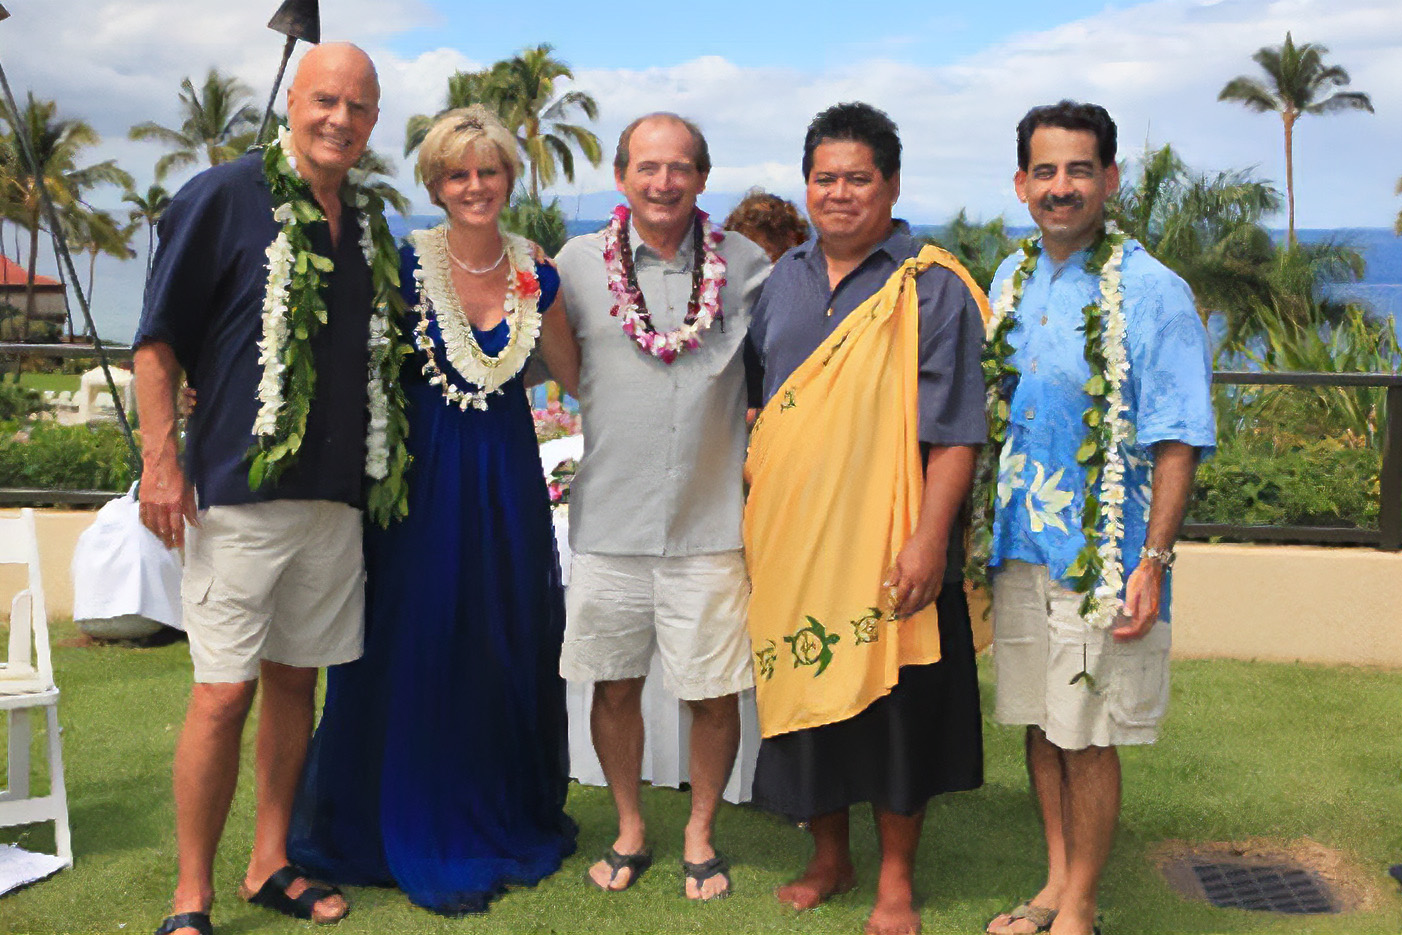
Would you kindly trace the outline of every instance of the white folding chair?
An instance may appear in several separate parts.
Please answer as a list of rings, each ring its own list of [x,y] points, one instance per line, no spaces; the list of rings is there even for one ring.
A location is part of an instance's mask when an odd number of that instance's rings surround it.
[[[27,586],[12,599],[9,627],[8,655],[0,663],[0,711],[8,712],[8,787],[0,795],[0,827],[48,821],[55,822],[56,851],[65,866],[72,866],[71,840],[61,752],[61,739],[57,713],[58,690],[53,677],[45,603],[40,570],[37,535],[33,510],[25,508],[18,516],[0,517],[0,563],[26,566]],[[48,795],[30,795],[31,716],[37,718],[40,708],[46,713],[46,731],[50,785]]]

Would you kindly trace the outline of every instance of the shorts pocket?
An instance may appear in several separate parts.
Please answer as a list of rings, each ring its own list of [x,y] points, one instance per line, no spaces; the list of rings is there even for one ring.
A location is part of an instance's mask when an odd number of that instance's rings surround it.
[[[1169,694],[1169,670],[1167,650],[1154,649],[1130,655],[1116,655],[1109,713],[1116,722],[1128,728],[1156,728],[1166,713]]]

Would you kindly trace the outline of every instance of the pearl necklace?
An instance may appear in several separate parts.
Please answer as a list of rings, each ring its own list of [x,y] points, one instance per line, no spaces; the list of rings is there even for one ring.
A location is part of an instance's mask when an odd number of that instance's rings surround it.
[[[446,250],[448,257],[455,266],[465,272],[472,275],[483,275],[493,271],[500,266],[506,256],[507,249],[504,241],[502,251],[496,260],[491,264],[482,268],[473,268],[455,255],[449,245]],[[446,233],[444,239],[445,247],[447,244]]]

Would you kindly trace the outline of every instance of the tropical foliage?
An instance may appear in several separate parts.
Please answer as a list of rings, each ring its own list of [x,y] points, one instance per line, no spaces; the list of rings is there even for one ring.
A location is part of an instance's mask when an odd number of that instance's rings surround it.
[[[149,120],[130,128],[129,135],[132,140],[154,140],[172,150],[156,162],[156,181],[162,181],[171,172],[204,162],[211,167],[232,160],[252,145],[257,132],[259,113],[253,104],[251,90],[236,78],[222,75],[217,69],[211,67],[200,89],[195,88],[190,78],[183,79],[179,96],[181,124],[176,130]]]
[[[926,240],[945,249],[955,256],[985,291],[989,289],[999,263],[1016,248],[1016,240],[1008,233],[1003,217],[998,217],[989,222],[977,223],[969,220],[966,210],[961,208],[956,217],[934,236]]]
[[[1256,112],[1275,112],[1281,115],[1284,131],[1289,243],[1295,244],[1295,207],[1293,161],[1293,135],[1295,122],[1305,114],[1320,115],[1350,110],[1374,111],[1369,96],[1362,92],[1333,90],[1348,86],[1351,78],[1342,66],[1325,64],[1326,46],[1308,43],[1296,47],[1288,31],[1282,46],[1261,48],[1252,57],[1265,73],[1266,81],[1250,76],[1240,76],[1229,81],[1219,93],[1218,100],[1236,102]]]
[[[449,79],[445,110],[481,103],[497,113],[508,130],[515,136],[530,178],[526,191],[538,202],[542,186],[551,186],[560,177],[572,182],[575,177],[575,148],[595,167],[602,161],[602,148],[598,137],[587,128],[571,121],[579,114],[591,121],[598,118],[598,104],[589,93],[572,89],[559,94],[559,83],[573,79],[573,73],[567,64],[553,56],[553,47],[544,43],[478,72],[458,72]],[[425,115],[414,115],[406,125],[405,156],[417,149],[435,118]]]
[[[548,255],[554,256],[564,244],[568,237],[565,219],[557,199],[552,199],[549,204],[544,204],[540,198],[524,193],[515,198],[512,204],[502,212],[501,223],[503,228],[539,244]]]
[[[90,125],[80,119],[59,117],[55,102],[37,99],[30,93],[23,111],[16,116],[6,108],[0,113],[8,129],[0,149],[13,155],[0,181],[4,187],[0,199],[11,218],[29,232],[28,280],[22,333],[27,336],[35,305],[34,280],[36,272],[40,234],[43,230],[41,184],[58,211],[66,212],[80,202],[86,190],[105,184],[132,187],[132,178],[111,159],[80,168],[78,164],[83,150],[99,143],[100,138]],[[16,129],[22,129],[33,149],[34,164],[30,166],[16,137]]]
[[[129,219],[134,225],[146,227],[148,238],[146,257],[146,275],[149,279],[154,250],[156,223],[170,203],[171,195],[160,183],[152,183],[143,194],[130,189],[123,194],[123,201],[133,205],[128,214]]]

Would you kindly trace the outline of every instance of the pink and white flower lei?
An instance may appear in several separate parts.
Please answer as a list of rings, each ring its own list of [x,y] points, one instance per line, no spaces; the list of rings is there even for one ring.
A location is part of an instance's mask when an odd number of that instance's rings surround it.
[[[633,271],[631,246],[628,242],[629,208],[621,204],[614,211],[605,232],[604,256],[609,288],[615,300],[611,315],[622,318],[622,329],[641,349],[669,365],[682,353],[700,347],[702,334],[716,321],[723,321],[721,290],[726,283],[725,262],[717,251],[725,235],[712,225],[706,212],[697,210],[695,223],[700,233],[693,238],[700,250],[700,257],[693,256],[693,287],[686,316],[681,327],[665,334],[656,331]]]

